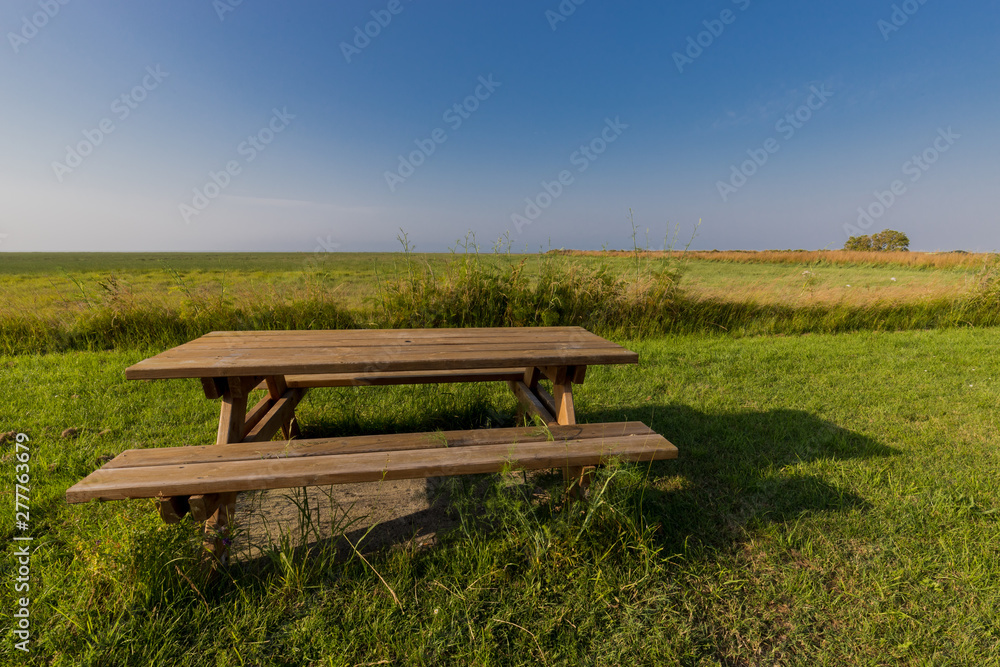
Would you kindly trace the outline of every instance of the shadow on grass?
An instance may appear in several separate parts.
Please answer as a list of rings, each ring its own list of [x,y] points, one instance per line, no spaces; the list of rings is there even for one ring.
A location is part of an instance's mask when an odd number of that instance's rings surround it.
[[[661,524],[658,540],[667,552],[682,553],[693,543],[723,548],[745,538],[746,531],[769,523],[790,521],[808,513],[845,511],[868,508],[868,503],[862,498],[817,476],[787,468],[824,460],[839,461],[897,455],[898,451],[801,410],[708,414],[687,406],[658,404],[611,414],[591,413],[580,416],[588,421],[629,420],[642,421],[679,447],[679,459],[652,463],[641,496],[641,512],[647,522]]]
[[[649,524],[659,525],[655,538],[665,555],[687,553],[693,544],[720,550],[744,542],[747,532],[771,523],[789,521],[813,512],[840,512],[868,508],[866,500],[816,475],[787,468],[824,460],[835,461],[891,456],[897,451],[801,410],[708,414],[684,405],[647,404],[643,407],[614,413],[588,412],[579,414],[579,422],[643,421],[679,447],[679,459],[649,463],[644,482],[633,488],[625,502]],[[439,478],[426,479],[426,506],[382,522],[368,532],[367,527],[349,530],[346,537],[355,543],[364,536],[362,551],[370,553],[396,545],[413,546],[416,535],[443,535],[460,524],[448,489],[456,488]],[[502,422],[492,407],[477,402],[459,414],[430,411],[412,423],[396,424],[398,430],[459,429],[512,424]],[[527,498],[544,486],[555,498],[561,487],[561,476],[542,471],[526,477],[526,484],[508,478],[511,488],[518,486]],[[353,435],[350,423],[321,421],[307,428],[307,436]],[[476,530],[486,539],[497,529],[486,514],[475,517]],[[342,537],[332,536],[310,546],[316,548],[337,543],[343,548]],[[489,476],[464,482],[465,496]],[[377,432],[383,424],[365,424],[363,431]]]

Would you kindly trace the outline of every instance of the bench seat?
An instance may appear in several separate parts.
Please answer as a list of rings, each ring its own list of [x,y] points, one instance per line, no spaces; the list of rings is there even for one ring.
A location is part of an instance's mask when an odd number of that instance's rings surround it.
[[[640,422],[611,423],[400,434],[127,450],[66,491],[68,503],[139,498],[198,496],[230,492],[453,475],[498,472],[507,468],[538,469],[598,465],[614,458],[637,461],[677,458],[677,448]]]

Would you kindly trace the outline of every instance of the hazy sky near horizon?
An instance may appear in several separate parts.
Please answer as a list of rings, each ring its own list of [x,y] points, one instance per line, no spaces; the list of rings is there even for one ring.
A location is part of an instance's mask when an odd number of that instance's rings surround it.
[[[1000,0],[947,3],[942,0],[810,2],[736,0],[684,3],[560,0],[494,2],[189,0],[135,3],[73,0],[6,0],[0,10],[0,206],[0,251],[235,251],[394,250],[401,227],[419,251],[444,251],[471,230],[484,247],[508,233],[514,249],[631,247],[630,207],[643,243],[659,248],[675,226],[683,246],[701,220],[692,248],[837,248],[854,232],[904,230],[917,250],[1000,250],[1000,125]]]

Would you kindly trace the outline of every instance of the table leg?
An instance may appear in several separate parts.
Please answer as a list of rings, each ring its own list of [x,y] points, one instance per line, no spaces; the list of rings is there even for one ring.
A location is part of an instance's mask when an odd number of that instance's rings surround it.
[[[257,377],[236,377],[203,382],[208,396],[214,389],[219,391],[222,401],[216,444],[267,441],[280,429],[287,440],[300,435],[294,412],[295,408],[306,391],[302,389],[289,389],[283,376],[269,376],[264,378],[268,394],[248,414],[247,410],[249,393],[260,384],[261,379]],[[198,497],[196,504],[200,518],[206,514],[209,507],[215,509],[204,525],[204,541],[207,551],[213,555],[216,564],[225,564],[234,526],[237,492],[219,493],[217,498]]]
[[[222,404],[216,444],[239,442],[243,439],[246,423],[247,395],[252,386],[241,378],[230,378],[225,392],[222,396]],[[218,507],[205,523],[204,532],[204,543],[206,548],[218,564],[223,565],[227,562],[232,530],[232,520],[235,515],[236,492],[220,494]]]
[[[572,385],[584,381],[586,366],[554,366],[541,368],[535,367],[526,369],[522,387],[512,386],[519,398],[525,398],[519,395],[530,391],[529,400],[537,399],[536,407],[531,411],[545,415],[550,414],[556,423],[563,425],[576,424]],[[563,468],[564,479],[573,497],[583,498],[592,478],[593,467],[568,466]],[[542,376],[552,381],[554,391],[550,394],[538,384]]]
[[[572,376],[563,375],[564,381],[560,383],[553,383],[553,397],[556,417],[560,425],[567,425],[576,424],[572,390]],[[573,497],[579,499],[585,498],[595,468],[591,466],[568,466],[563,469],[564,479],[569,489],[569,494]]]

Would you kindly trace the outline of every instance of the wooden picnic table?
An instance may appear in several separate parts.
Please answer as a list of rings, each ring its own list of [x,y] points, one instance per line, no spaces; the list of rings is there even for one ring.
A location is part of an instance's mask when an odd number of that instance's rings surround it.
[[[189,511],[196,520],[207,520],[206,531],[214,536],[214,552],[224,553],[223,539],[235,508],[236,490],[499,470],[514,451],[520,464],[532,467],[563,467],[568,480],[584,483],[584,467],[615,455],[636,460],[676,457],[675,447],[640,423],[576,426],[572,385],[583,383],[588,365],[637,363],[639,355],[579,327],[512,328],[213,332],[126,368],[127,379],[148,380],[198,378],[208,399],[222,399],[215,446],[127,451],[66,492],[68,501],[158,496],[161,517],[172,523]],[[310,388],[482,381],[507,381],[523,411],[537,417],[552,431],[543,437],[526,429],[497,429],[439,434],[397,434],[366,442],[363,438],[298,440],[295,408]],[[282,459],[281,467],[260,472],[259,458]],[[255,388],[267,391],[255,406],[248,407],[248,398]],[[281,430],[288,446],[265,445]],[[544,379],[551,382],[551,393],[539,383]],[[307,460],[291,461],[289,457],[309,455]],[[384,452],[397,452],[389,462]]]

